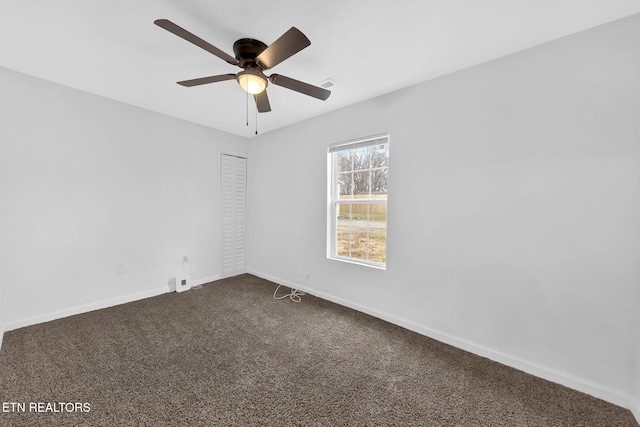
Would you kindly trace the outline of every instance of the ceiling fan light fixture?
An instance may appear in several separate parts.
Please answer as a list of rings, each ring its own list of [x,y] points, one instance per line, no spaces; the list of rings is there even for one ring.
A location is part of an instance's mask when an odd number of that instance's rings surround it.
[[[249,70],[246,70],[237,74],[237,81],[244,90],[250,94],[258,94],[264,91],[267,85],[267,81],[264,77],[257,73]]]

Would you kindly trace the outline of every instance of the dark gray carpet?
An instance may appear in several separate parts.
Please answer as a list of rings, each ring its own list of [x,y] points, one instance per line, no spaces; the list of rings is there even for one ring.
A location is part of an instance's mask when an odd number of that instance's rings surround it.
[[[301,303],[273,299],[274,284],[248,274],[207,284],[202,289],[164,295],[5,333],[0,359],[0,401],[25,403],[26,412],[0,412],[0,425],[175,426],[331,426],[350,425],[389,426],[638,426],[629,411],[441,343],[361,313],[306,295]],[[55,402],[90,403],[90,412],[47,412],[46,404]],[[43,402],[42,411],[29,413],[29,403]],[[66,410],[59,404],[48,410]]]

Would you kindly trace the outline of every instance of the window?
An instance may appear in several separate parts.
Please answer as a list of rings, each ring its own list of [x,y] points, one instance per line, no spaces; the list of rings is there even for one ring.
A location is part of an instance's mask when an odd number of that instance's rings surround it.
[[[329,186],[328,227],[328,258],[353,262],[382,268],[386,268],[387,212],[389,161],[389,138],[387,134],[330,146],[328,152]]]

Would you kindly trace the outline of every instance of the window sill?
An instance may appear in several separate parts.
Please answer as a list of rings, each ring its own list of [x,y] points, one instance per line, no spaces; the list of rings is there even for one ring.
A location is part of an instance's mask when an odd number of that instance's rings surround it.
[[[351,258],[346,258],[334,256],[328,256],[327,259],[352,264],[363,266],[380,270],[386,270],[386,264],[369,262],[356,260]]]

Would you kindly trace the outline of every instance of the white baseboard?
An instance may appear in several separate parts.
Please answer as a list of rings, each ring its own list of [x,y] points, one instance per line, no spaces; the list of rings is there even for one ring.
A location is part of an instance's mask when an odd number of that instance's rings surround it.
[[[220,276],[218,275],[216,276],[211,276],[195,280],[192,280],[192,286],[204,285],[205,284],[219,280],[220,280]]]
[[[75,307],[28,318],[8,323],[4,325],[5,331],[9,331],[20,328],[50,321],[74,315],[92,311],[139,300],[156,296],[170,292],[168,285],[163,287],[122,296]]]
[[[4,325],[4,332],[49,321],[74,315],[96,310],[139,300],[156,296],[176,290],[168,286],[164,286],[158,288],[96,302],[42,315],[32,317],[8,323]],[[211,276],[198,279],[192,280],[192,286],[202,285],[219,279],[219,276]]]
[[[171,292],[176,290],[168,286],[158,288],[96,302],[50,313],[10,322],[4,325],[0,325],[0,348],[1,350],[4,332],[13,330],[66,317],[74,315],[114,306],[152,297]],[[196,286],[219,280],[220,276],[211,276],[198,279],[192,281],[192,286]]]
[[[436,340],[522,371],[530,374],[587,394],[614,404],[631,410],[640,422],[640,409],[635,401],[635,408],[632,408],[632,399],[626,394],[618,390],[566,373],[492,349],[470,341],[448,334],[439,332],[411,321],[399,318],[391,314],[372,309],[354,302],[295,283],[281,279],[256,271],[250,270],[249,273],[266,280],[305,292],[315,296],[370,315]]]

